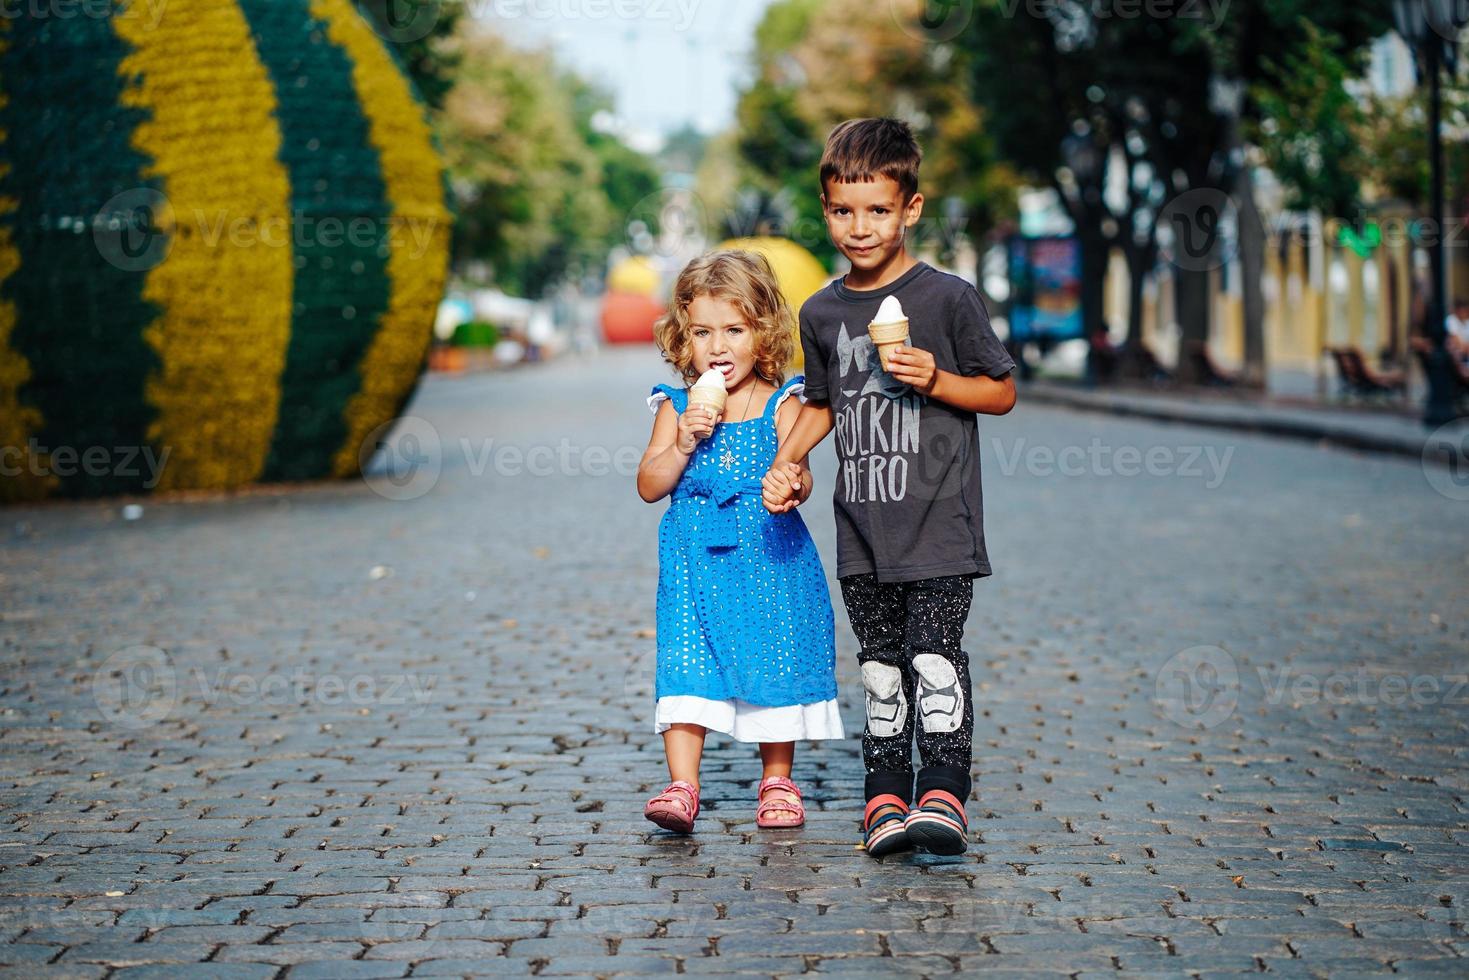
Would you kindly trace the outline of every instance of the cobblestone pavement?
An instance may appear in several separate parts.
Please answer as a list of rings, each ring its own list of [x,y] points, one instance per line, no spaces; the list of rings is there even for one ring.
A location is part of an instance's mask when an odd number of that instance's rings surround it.
[[[0,513],[0,969],[15,977],[418,977],[464,975],[948,974],[979,969],[1046,974],[1469,975],[1469,752],[1465,519],[1469,489],[1413,463],[1258,437],[1028,406],[983,426],[988,527],[997,575],[978,584],[969,633],[977,711],[973,849],[961,858],[869,858],[854,849],[863,775],[856,740],[800,747],[796,775],[808,794],[809,822],[801,831],[757,831],[752,796],[759,766],[751,748],[712,741],[698,833],[667,837],[641,819],[641,804],[666,778],[650,720],[657,507],[638,501],[629,474],[649,429],[641,398],[663,370],[641,349],[483,377],[427,379],[390,444],[418,470],[382,463],[365,482],[145,502],[141,519],[124,520],[119,502],[46,505]],[[808,518],[831,569],[830,449],[822,449]],[[861,729],[853,641],[837,602],[843,709],[851,733]]]

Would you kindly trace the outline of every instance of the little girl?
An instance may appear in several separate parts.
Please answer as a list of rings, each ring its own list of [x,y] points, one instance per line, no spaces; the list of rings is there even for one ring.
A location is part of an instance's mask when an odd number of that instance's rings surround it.
[[[822,565],[802,518],[791,509],[812,492],[808,460],[788,466],[799,496],[778,513],[767,512],[761,500],[762,478],[798,415],[802,378],[783,382],[783,369],[793,350],[791,313],[763,256],[727,249],[696,258],[679,275],[669,313],[658,322],[655,335],[664,357],[687,385],[712,369],[723,374],[728,398],[720,417],[701,406],[689,407],[688,389],[658,384],[647,402],[657,415],[638,473],[638,494],[649,503],[673,496],[660,524],[655,731],[663,735],[671,783],[645,806],[645,817],[662,828],[689,833],[699,810],[699,767],[706,732],[711,729],[759,745],[764,772],[757,794],[757,826],[769,828],[798,827],[805,817],[800,791],[790,777],[796,740],[843,738],[836,697],[833,613]]]

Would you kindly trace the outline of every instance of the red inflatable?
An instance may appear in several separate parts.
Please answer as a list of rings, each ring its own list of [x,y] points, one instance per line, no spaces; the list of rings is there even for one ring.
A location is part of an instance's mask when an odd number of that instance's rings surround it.
[[[654,339],[653,331],[656,320],[664,314],[665,308],[658,302],[646,296],[627,293],[609,292],[604,295],[601,312],[602,333],[606,342],[613,344],[651,343]]]

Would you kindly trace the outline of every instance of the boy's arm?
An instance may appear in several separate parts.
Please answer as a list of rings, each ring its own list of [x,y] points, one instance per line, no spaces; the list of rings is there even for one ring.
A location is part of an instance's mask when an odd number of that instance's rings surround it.
[[[834,429],[834,418],[829,403],[809,401],[801,406],[800,412],[789,433],[782,441],[771,469],[785,462],[800,462]]]
[[[903,346],[894,350],[890,356],[890,375],[908,384],[921,394],[966,411],[991,415],[1004,415],[1012,409],[1016,401],[1016,391],[1012,373],[996,379],[982,375],[971,377],[956,374],[936,368],[934,357],[929,351]]]
[[[972,287],[966,287],[953,296],[946,310],[946,331],[953,348],[957,373],[939,369],[931,352],[905,345],[897,349],[889,359],[893,364],[891,374],[924,395],[965,411],[991,415],[1004,415],[1012,409],[1017,398],[1012,372],[1016,364],[995,335],[982,300]]]
[[[767,509],[773,513],[783,513],[809,498],[811,483],[807,454],[834,428],[832,411],[827,403],[808,402],[803,404],[794,424],[782,438],[777,454],[762,481],[762,498]]]

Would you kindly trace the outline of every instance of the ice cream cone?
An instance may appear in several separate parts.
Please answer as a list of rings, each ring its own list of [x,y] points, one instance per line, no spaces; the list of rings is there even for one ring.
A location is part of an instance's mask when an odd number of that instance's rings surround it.
[[[909,335],[909,326],[907,318],[883,323],[874,322],[869,324],[868,329],[870,338],[878,350],[882,369],[886,371],[890,370],[889,358],[893,350],[907,342]]]
[[[723,388],[696,385],[689,390],[689,407],[704,407],[709,409],[714,416],[719,416],[723,411],[726,403],[727,393]]]

